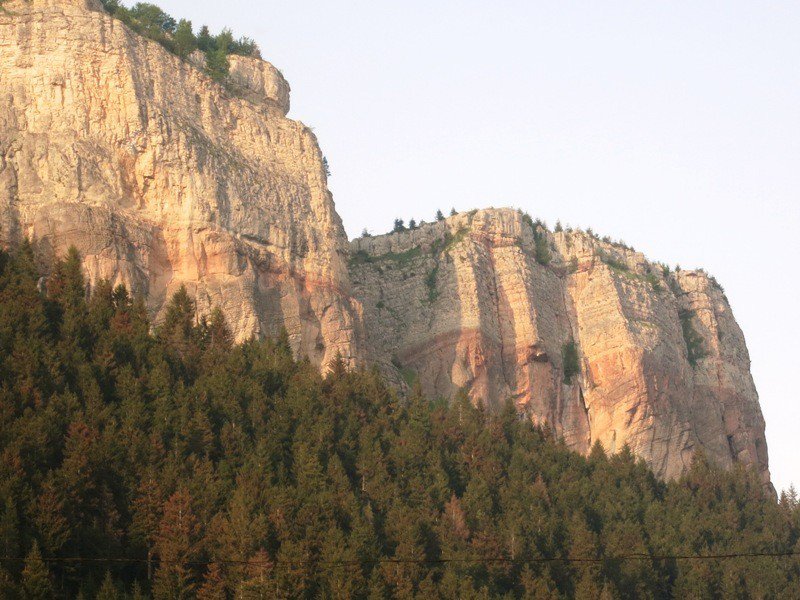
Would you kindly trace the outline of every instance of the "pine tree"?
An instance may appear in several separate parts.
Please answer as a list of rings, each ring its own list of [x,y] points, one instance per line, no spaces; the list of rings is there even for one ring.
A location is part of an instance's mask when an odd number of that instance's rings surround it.
[[[168,304],[166,310],[165,318],[162,331],[166,337],[176,336],[185,339],[191,338],[195,317],[195,304],[189,295],[185,286],[181,285],[177,292],[173,295]]]
[[[123,600],[124,596],[120,592],[115,583],[111,575],[110,571],[106,571],[105,576],[96,596],[96,600]]]
[[[212,79],[218,82],[223,81],[228,74],[230,67],[226,52],[220,48],[206,51],[206,71]]]
[[[233,335],[228,325],[223,312],[219,307],[215,307],[211,313],[207,328],[207,334],[209,346],[214,349],[220,351],[230,351],[233,344]]]
[[[159,559],[159,568],[156,574],[154,590],[155,598],[178,599],[191,597],[196,586],[195,575],[191,562],[196,559],[200,532],[191,504],[191,499],[187,491],[181,489],[172,494],[165,504],[156,542],[156,549]]]
[[[132,504],[132,521],[130,529],[133,538],[146,548],[147,564],[147,579],[152,581],[153,556],[158,538],[159,525],[162,517],[162,497],[158,484],[153,477],[144,477],[139,485],[138,492]]]
[[[328,378],[335,381],[344,378],[347,373],[347,366],[340,352],[337,352],[337,354],[328,366],[327,374]]]
[[[200,51],[206,53],[214,49],[215,45],[214,39],[211,35],[208,26],[203,25],[200,29],[197,35],[197,46]]]
[[[25,560],[21,581],[22,588],[25,594],[25,598],[29,600],[49,600],[53,595],[53,591],[48,570],[43,560],[40,552],[38,543],[35,540],[31,549]]]
[[[173,39],[173,43],[176,54],[183,58],[188,57],[197,47],[197,41],[193,33],[191,21],[181,19],[178,24]]]
[[[436,219],[436,221],[443,221],[445,218],[442,212],[442,211],[437,209],[435,217]]]
[[[198,590],[197,597],[198,600],[227,600],[227,593],[224,579],[220,567],[218,563],[211,563],[204,577],[202,584]]]
[[[0,521],[0,557],[11,559],[19,557],[19,521],[16,506],[12,498],[8,496]]]

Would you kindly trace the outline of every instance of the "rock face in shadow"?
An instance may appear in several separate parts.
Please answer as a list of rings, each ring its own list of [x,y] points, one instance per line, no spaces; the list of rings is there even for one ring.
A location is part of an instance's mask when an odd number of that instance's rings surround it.
[[[286,118],[290,88],[275,67],[258,59],[232,56],[229,80],[222,86],[208,78],[194,60],[183,61],[154,42],[138,36],[90,0],[5,1],[0,22],[0,243],[9,244],[29,236],[44,254],[60,255],[72,244],[82,253],[90,282],[106,278],[146,295],[151,312],[158,320],[169,297],[183,284],[196,298],[201,313],[221,305],[239,341],[253,335],[277,334],[284,326],[296,351],[323,366],[339,352],[353,363],[357,357],[358,306],[351,301],[344,253],[348,243],[329,191],[316,137],[304,124]]]
[[[756,467],[766,483],[769,479],[764,424],[749,367],[749,358],[744,339],[721,288],[702,271],[667,273],[636,252],[578,231],[551,233],[536,227],[520,213],[507,208],[468,212],[411,231],[351,241],[350,271],[356,295],[362,304],[370,356],[379,357],[385,370],[403,386],[418,381],[429,395],[448,397],[464,387],[475,401],[496,404],[510,397],[534,422],[547,423],[574,449],[586,453],[597,440],[612,453],[626,444],[650,463],[658,475],[669,478],[679,475],[699,448],[721,465],[730,466],[737,461]],[[574,348],[576,374],[565,378],[565,358]]]

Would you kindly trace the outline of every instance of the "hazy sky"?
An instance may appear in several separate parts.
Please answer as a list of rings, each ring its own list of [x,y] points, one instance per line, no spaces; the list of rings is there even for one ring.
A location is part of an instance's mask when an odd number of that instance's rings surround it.
[[[431,220],[436,209],[516,206],[552,224],[557,220],[625,240],[652,259],[689,267],[703,266],[723,284],[749,345],[753,371],[766,421],[771,470],[777,489],[800,483],[800,407],[792,383],[800,370],[800,281],[800,4],[796,2],[571,2],[441,1],[281,2],[160,0],[167,13],[218,29],[224,25],[258,40],[265,58],[280,68],[292,86],[292,117],[313,126],[332,171],[330,186],[349,235],[386,232],[395,217]]]

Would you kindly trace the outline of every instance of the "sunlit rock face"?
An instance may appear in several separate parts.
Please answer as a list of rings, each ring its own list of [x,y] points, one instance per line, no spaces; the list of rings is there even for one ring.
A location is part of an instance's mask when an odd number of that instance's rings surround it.
[[[209,80],[195,60],[183,61],[106,14],[92,1],[5,1],[0,23],[0,240],[7,244],[29,236],[43,254],[60,255],[72,244],[82,253],[90,282],[106,278],[146,295],[151,312],[158,320],[169,297],[183,284],[195,296],[201,313],[222,306],[238,339],[276,333],[286,327],[295,350],[323,366],[338,353],[355,362],[358,307],[351,301],[345,260],[346,238],[329,191],[317,140],[307,126],[287,118],[290,87],[274,66],[255,58],[231,57],[230,76],[224,86]]]
[[[29,237],[46,264],[74,244],[81,254],[90,284],[106,278],[144,295],[157,322],[170,296],[183,284],[196,299],[200,314],[221,306],[238,340],[288,331],[294,350],[323,369],[339,353],[352,365],[375,361],[402,390],[418,381],[429,395],[447,397],[464,388],[475,401],[495,406],[509,398],[533,421],[547,424],[573,448],[584,453],[598,440],[611,452],[627,444],[664,478],[679,475],[699,448],[725,467],[740,462],[751,465],[769,480],[764,427],[743,337],[721,289],[704,272],[665,273],[638,253],[579,232],[547,233],[511,209],[473,211],[404,233],[347,241],[327,186],[322,156],[312,131],[287,117],[290,87],[275,67],[256,58],[232,57],[228,80],[218,84],[204,74],[202,54],[184,61],[105,14],[94,0],[6,0],[0,13],[0,244],[9,246]],[[574,348],[575,361],[564,360]]]
[[[371,356],[381,357],[384,368],[402,386],[418,381],[429,395],[448,397],[463,387],[474,400],[492,405],[510,399],[535,422],[549,424],[572,448],[585,453],[598,439],[608,451],[617,451],[625,444],[649,462],[660,477],[679,476],[699,448],[725,467],[739,461],[757,468],[766,483],[769,479],[764,424],[749,367],[749,358],[744,339],[721,288],[702,271],[665,273],[660,266],[649,263],[642,254],[577,231],[552,233],[540,228],[540,259],[537,263],[533,225],[520,213],[510,209],[491,209],[465,213],[411,231],[351,241],[350,270],[356,296],[362,303]],[[574,343],[577,373],[565,379],[564,355]]]

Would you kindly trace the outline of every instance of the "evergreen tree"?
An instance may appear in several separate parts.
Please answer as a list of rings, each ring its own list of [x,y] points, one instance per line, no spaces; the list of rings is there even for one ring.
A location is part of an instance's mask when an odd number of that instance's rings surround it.
[[[39,548],[38,543],[34,541],[31,549],[25,560],[21,583],[26,599],[33,600],[50,600],[53,596],[53,591],[48,570],[42,558]]]
[[[196,576],[191,562],[196,560],[200,533],[197,521],[191,506],[191,499],[186,491],[182,489],[174,493],[165,503],[156,543],[156,549],[159,559],[159,566],[155,579],[154,592],[156,598],[178,599],[191,597],[196,587]]]
[[[107,571],[105,576],[96,596],[96,600],[123,600],[124,596],[120,592],[115,583],[111,575],[110,571]]]
[[[10,560],[19,557],[19,523],[16,506],[12,498],[8,497],[6,500],[4,509],[0,518],[0,557]]]
[[[442,211],[437,209],[435,217],[436,219],[436,221],[443,221],[445,218],[442,212]]]
[[[228,597],[225,584],[219,564],[215,563],[211,563],[204,577],[202,584],[198,590],[197,597],[198,600],[227,600]]]
[[[654,559],[671,555],[789,553],[800,547],[800,506],[791,488],[778,501],[765,491],[757,474],[744,467],[721,471],[698,452],[689,470],[678,479],[662,483],[626,446],[610,455],[596,442],[586,457],[570,451],[549,428],[535,426],[510,402],[497,406],[474,405],[465,389],[447,401],[427,399],[417,379],[406,398],[386,386],[376,368],[348,370],[339,356],[324,377],[307,359],[295,360],[286,330],[275,339],[236,344],[220,310],[198,321],[186,289],[170,300],[165,322],[152,334],[142,299],[100,281],[87,301],[78,258],[74,253],[57,265],[43,286],[30,243],[0,255],[0,555],[14,559],[35,539],[25,564],[4,560],[0,568],[0,597],[52,597],[54,580],[62,597],[90,597],[130,590],[136,599],[152,588],[156,598],[199,597],[488,597],[715,598],[782,597],[800,581],[800,561],[796,556],[732,558],[714,561]],[[45,564],[41,554],[56,559],[78,556],[112,560]],[[71,320],[84,322],[85,331],[68,324]]]
[[[223,81],[228,74],[230,67],[226,51],[222,48],[216,48],[210,49],[205,52],[206,60],[206,71],[212,79],[218,82]]]
[[[197,46],[200,51],[207,53],[215,48],[215,44],[214,39],[211,35],[208,26],[203,25],[200,29],[197,35]]]
[[[183,58],[188,57],[197,47],[197,40],[194,35],[191,22],[181,18],[178,24],[173,38],[173,42],[176,54]]]

